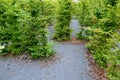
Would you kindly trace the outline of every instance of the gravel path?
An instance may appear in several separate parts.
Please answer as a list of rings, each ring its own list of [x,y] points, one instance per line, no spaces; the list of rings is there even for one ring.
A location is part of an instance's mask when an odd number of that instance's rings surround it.
[[[71,44],[66,43],[64,44],[56,42],[54,45],[55,48],[54,48],[57,54],[56,53],[56,58],[55,60],[47,61],[48,62],[40,61],[32,61],[17,60],[12,58],[4,59],[0,59],[0,80],[94,80],[93,76],[90,76],[89,73],[90,68],[87,60],[86,59],[87,54],[86,53],[86,49],[83,44],[79,45]],[[77,20],[72,20],[71,24],[71,28],[74,29],[72,36],[74,37],[75,35],[79,30],[78,28],[79,28]],[[52,28],[53,27],[49,27],[49,31],[53,33],[54,32]],[[50,40],[52,37],[52,33],[49,37]]]

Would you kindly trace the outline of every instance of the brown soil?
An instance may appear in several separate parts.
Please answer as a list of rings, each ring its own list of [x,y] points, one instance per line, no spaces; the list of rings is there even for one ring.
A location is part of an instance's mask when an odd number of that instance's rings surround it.
[[[46,58],[42,58],[42,57],[38,59],[35,59],[31,58],[31,56],[26,53],[24,53],[20,55],[14,55],[10,53],[8,55],[0,56],[0,58],[7,59],[8,58],[12,58],[16,61],[23,61],[27,63],[32,62],[42,62],[46,65],[48,65],[62,58],[60,57],[62,56],[57,55],[59,54],[54,54],[54,55]]]
[[[81,40],[79,40],[75,37],[70,40],[66,41],[62,41],[59,43],[66,44],[64,43],[75,44],[79,44],[77,45],[81,44],[85,44],[89,41]]]

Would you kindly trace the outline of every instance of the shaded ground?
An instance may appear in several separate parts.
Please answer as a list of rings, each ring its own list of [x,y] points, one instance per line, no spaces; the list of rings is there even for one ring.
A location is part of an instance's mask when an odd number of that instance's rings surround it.
[[[87,52],[83,44],[71,44],[67,43],[61,44],[63,43],[57,43],[57,41],[54,45],[56,53],[57,53],[54,60],[46,61],[28,61],[21,59],[13,59],[15,58],[2,59],[1,57],[0,62],[0,80],[94,80],[94,76],[90,76],[89,70],[91,69],[89,65],[89,63],[86,59],[87,54],[85,53]],[[71,28],[74,29],[73,34],[72,32],[72,37],[75,37],[75,35],[79,30],[78,22],[76,20],[72,20],[71,24]],[[48,27],[51,34],[49,37],[50,40],[52,37],[52,33],[54,32],[52,27]]]

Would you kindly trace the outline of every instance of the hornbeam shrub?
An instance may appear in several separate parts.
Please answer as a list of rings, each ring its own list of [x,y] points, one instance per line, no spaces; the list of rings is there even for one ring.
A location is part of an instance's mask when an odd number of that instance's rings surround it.
[[[48,29],[47,31],[46,27],[48,23],[48,13],[44,14],[46,12],[44,12],[45,10],[43,9],[46,9],[43,1],[41,0],[34,0],[36,1],[30,0],[26,1],[12,0],[0,0],[0,35],[0,46],[5,46],[4,50],[3,48],[0,54],[2,55],[11,54],[17,55],[15,54],[29,53],[33,58],[46,57],[51,56],[54,52],[52,46],[52,44],[48,42]]]
[[[36,58],[39,57],[47,57],[53,54],[52,47],[51,45],[51,48],[49,43],[48,45],[48,31],[46,27],[47,25],[47,21],[48,17],[45,13],[44,10],[45,12],[44,8],[45,10],[44,6],[44,2],[42,1],[37,0],[35,1],[30,0],[29,4],[30,8],[29,10],[31,18],[30,16],[30,26],[29,35],[30,35],[28,39],[28,41],[30,41],[28,45],[31,46],[27,48],[30,50],[32,57]]]
[[[21,22],[22,16],[21,18],[22,14],[21,9],[18,8],[20,8],[20,4],[16,1],[12,0],[14,1],[10,0],[1,0],[0,3],[1,3],[0,6],[0,44],[5,46],[5,49],[2,50],[7,53],[2,53],[5,54],[10,53],[14,54],[18,54],[22,53],[22,52],[24,48],[24,46],[20,44],[24,43],[24,39],[23,41],[24,37],[23,35],[24,33],[24,28],[26,28],[22,26],[22,20]]]
[[[47,22],[50,26],[52,24],[53,26],[55,15],[55,7],[53,3],[56,3],[50,0],[45,0],[43,6],[44,4],[44,14],[45,14],[47,18]]]
[[[97,63],[101,66],[101,68],[105,69],[107,72],[107,77],[111,80],[119,80],[120,78],[119,74],[120,72],[120,67],[119,69],[120,65],[120,47],[118,46],[118,42],[120,42],[120,34],[110,31],[107,31],[107,32],[97,28],[98,29],[93,29],[89,28],[89,30],[94,32],[95,33],[91,36],[89,36],[89,40],[90,40],[87,45],[86,45],[88,49],[92,54]]]
[[[81,39],[88,39],[89,41],[87,45],[88,50],[91,52],[95,60],[99,65],[99,66],[107,71],[107,76],[109,80],[119,80],[120,78],[120,46],[119,48],[118,44],[120,41],[120,34],[117,33],[117,31],[120,27],[120,1],[118,0],[80,0],[80,2],[78,4],[78,13],[76,13],[78,17],[78,19],[81,25],[85,25],[85,27],[82,26],[81,30],[82,31],[78,33],[78,38]]]
[[[72,10],[71,0],[66,0],[68,1],[64,0],[57,0],[59,1],[59,5],[58,6],[56,20],[56,24],[54,29],[55,29],[54,39],[60,41],[65,40],[69,40],[70,38],[71,33],[70,22],[72,17],[71,16],[71,8]]]

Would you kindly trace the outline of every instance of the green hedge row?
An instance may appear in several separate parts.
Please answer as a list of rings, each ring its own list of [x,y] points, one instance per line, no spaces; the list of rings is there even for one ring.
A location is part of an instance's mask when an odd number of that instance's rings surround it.
[[[72,5],[72,1],[70,0],[65,1],[67,0],[58,0],[58,5],[56,13],[56,24],[54,28],[55,30],[54,39],[58,41],[67,40],[71,39],[70,38],[71,33],[70,22],[72,17],[71,16]]]
[[[96,25],[96,27],[100,26],[98,27],[108,26],[106,27],[109,31],[109,28],[114,29],[114,28],[117,29],[114,27],[119,27],[120,22],[118,20],[120,19],[120,15],[119,12],[120,14],[119,7],[120,7],[119,4],[119,0],[83,0],[79,1],[79,2],[77,7],[78,11],[76,14],[76,17],[77,15],[79,21],[81,25],[86,26],[91,26]],[[115,6],[112,6],[113,5]]]
[[[22,1],[16,0],[0,0],[0,45],[5,47],[3,48],[0,54],[0,55],[4,55],[11,54],[16,55],[24,53],[29,53],[33,58],[46,57],[51,55],[54,53],[53,50],[51,43],[48,42],[48,31],[46,28],[46,27],[49,23],[51,18],[49,16],[51,14],[49,10],[50,8],[47,9],[47,3],[41,0],[20,0]]]
[[[78,38],[81,39],[85,39],[89,40],[88,44],[86,45],[88,49],[92,54],[97,63],[103,68],[107,71],[107,75],[110,80],[119,80],[120,78],[120,47],[118,46],[118,42],[120,42],[120,35],[117,31],[120,27],[120,1],[118,0],[80,0],[78,4],[77,3],[78,12],[76,13],[76,17],[77,15],[79,21],[82,26],[81,31],[82,32],[78,33]]]

